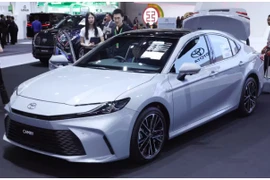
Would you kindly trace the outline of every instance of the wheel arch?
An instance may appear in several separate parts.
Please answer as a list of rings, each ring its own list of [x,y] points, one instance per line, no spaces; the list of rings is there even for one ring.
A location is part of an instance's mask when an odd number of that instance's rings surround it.
[[[171,122],[171,118],[169,112],[167,108],[163,103],[156,101],[149,103],[142,108],[138,116],[139,117],[142,112],[146,109],[150,107],[155,107],[159,109],[160,111],[161,109],[161,111],[165,117],[165,121],[167,126],[167,133],[168,133],[167,137],[169,137],[169,131],[172,123]]]

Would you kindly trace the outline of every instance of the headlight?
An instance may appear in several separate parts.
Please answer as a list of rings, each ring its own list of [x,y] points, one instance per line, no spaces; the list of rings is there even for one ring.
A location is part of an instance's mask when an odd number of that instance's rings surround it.
[[[14,91],[18,97],[19,94],[18,89],[18,85],[14,90]]]
[[[98,107],[90,111],[82,113],[78,113],[77,115],[79,116],[90,115],[90,116],[92,115],[96,115],[107,114],[115,112],[120,110],[124,108],[130,100],[130,98],[124,98],[126,99],[116,100],[118,101],[109,102],[105,103]]]
[[[14,90],[17,96],[19,96],[22,90],[25,86],[24,82],[23,84],[20,85],[15,88]]]

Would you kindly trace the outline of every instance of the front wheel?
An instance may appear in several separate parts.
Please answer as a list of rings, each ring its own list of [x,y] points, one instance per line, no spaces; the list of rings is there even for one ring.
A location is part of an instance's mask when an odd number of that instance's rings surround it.
[[[160,109],[159,109],[155,107],[151,107],[146,109],[140,114],[134,126],[131,139],[130,150],[130,159],[135,162],[138,163],[146,163],[151,161],[157,157],[160,153],[163,148],[165,141],[167,138],[167,126],[164,115],[163,114]]]
[[[247,116],[251,114],[252,114],[255,109],[257,104],[258,92],[258,85],[255,79],[251,77],[249,77],[246,81],[243,87],[242,91],[241,98],[239,106],[239,109],[238,109],[241,116]]]

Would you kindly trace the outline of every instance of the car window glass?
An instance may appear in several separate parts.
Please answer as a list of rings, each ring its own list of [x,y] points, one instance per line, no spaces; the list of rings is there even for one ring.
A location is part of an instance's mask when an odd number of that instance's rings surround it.
[[[214,62],[218,62],[224,60],[233,56],[232,53],[229,43],[228,39],[222,36],[216,35],[208,35],[209,39],[211,42],[214,53]]]
[[[182,64],[186,62],[191,63],[196,63],[203,67],[210,64],[210,60],[208,48],[204,36],[201,36],[194,39],[187,43],[187,44],[184,48],[175,62],[175,63],[172,70],[170,71],[173,72],[178,73],[180,68],[182,65]]]
[[[231,40],[229,40],[233,54],[234,55],[236,55],[237,54],[239,50],[238,47],[237,47],[235,42]]]
[[[161,72],[166,63],[174,49],[179,39],[172,39],[153,37],[126,36],[119,36],[121,37],[116,37],[105,42],[102,47],[91,50],[90,55],[86,54],[76,66],[91,68],[98,68],[112,70],[128,71],[133,72],[152,73]]]

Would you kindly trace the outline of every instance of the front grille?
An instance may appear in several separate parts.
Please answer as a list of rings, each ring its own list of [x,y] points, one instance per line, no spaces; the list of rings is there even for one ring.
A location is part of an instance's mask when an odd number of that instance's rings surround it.
[[[50,153],[67,156],[86,155],[85,151],[78,137],[73,134],[70,130],[50,130],[31,126],[27,125],[14,121],[7,117],[5,120],[5,124],[6,134],[7,138],[15,142],[28,147],[38,150]]]
[[[54,46],[54,38],[52,34],[50,33],[44,33],[42,32],[38,34],[35,39],[35,43],[36,45],[45,46]]]
[[[32,118],[42,120],[53,121],[67,119],[77,118],[81,117],[85,117],[89,116],[88,114],[84,114],[80,115],[74,114],[58,115],[52,116],[39,115],[25,112],[17,110],[12,108],[12,112],[16,114],[21,115],[23,116]]]

